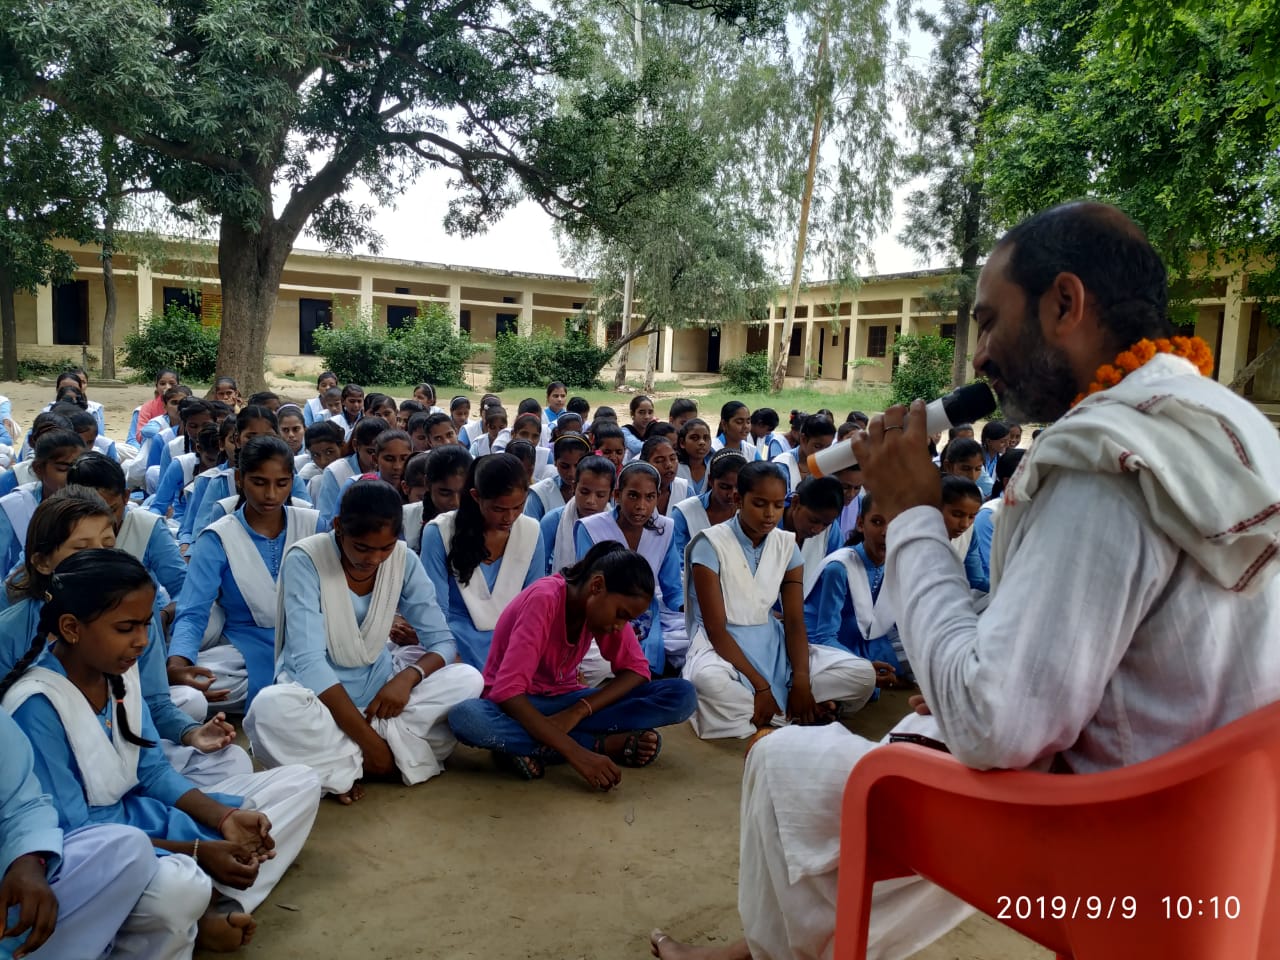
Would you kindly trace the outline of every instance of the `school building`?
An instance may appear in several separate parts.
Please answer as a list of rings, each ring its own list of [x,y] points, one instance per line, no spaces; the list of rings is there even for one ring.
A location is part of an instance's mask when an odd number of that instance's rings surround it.
[[[313,331],[361,310],[377,324],[395,328],[416,314],[419,302],[441,303],[476,342],[491,342],[499,332],[563,331],[568,318],[591,317],[593,289],[589,278],[438,264],[390,258],[295,250],[286,263],[268,344],[273,369],[317,373],[322,363],[314,354]],[[930,270],[868,277],[856,290],[837,293],[830,284],[816,284],[802,291],[789,344],[789,377],[804,378],[806,357],[810,358],[809,377],[817,387],[838,390],[857,382],[887,382],[892,374],[894,339],[901,333],[955,334],[955,321],[933,299],[948,271]],[[100,346],[104,298],[98,249],[65,243],[78,268],[71,281],[16,298],[19,356],[78,357],[80,345]],[[125,255],[113,260],[118,295],[117,344],[145,318],[174,302],[186,304],[211,324],[220,318],[221,300],[214,247],[173,241],[168,258],[143,262]],[[1194,291],[1194,332],[1213,346],[1219,381],[1228,382],[1278,336],[1249,294],[1247,274],[1222,269]],[[717,372],[725,359],[775,347],[785,321],[785,291],[781,291],[767,322],[660,331],[656,367],[660,378]],[[1261,404],[1280,403],[1280,363],[1270,363],[1256,374],[1245,393]],[[632,342],[629,370],[643,370],[647,337]],[[618,333],[591,321],[598,343]]]

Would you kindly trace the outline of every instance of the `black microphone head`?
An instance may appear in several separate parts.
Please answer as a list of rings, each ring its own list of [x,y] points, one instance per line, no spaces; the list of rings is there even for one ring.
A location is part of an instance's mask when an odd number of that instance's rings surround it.
[[[960,388],[942,398],[942,404],[948,420],[950,424],[969,423],[984,419],[996,409],[998,402],[989,385],[984,382],[976,382]]]

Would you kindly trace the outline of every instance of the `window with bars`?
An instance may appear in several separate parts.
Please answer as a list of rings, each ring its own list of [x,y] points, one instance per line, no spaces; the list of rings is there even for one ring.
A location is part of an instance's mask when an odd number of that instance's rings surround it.
[[[887,357],[887,326],[873,326],[868,328],[868,338],[867,357],[882,358]]]

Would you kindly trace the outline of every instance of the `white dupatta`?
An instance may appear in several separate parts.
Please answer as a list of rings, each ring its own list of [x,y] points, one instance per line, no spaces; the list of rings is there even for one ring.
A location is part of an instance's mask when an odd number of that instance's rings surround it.
[[[458,582],[458,588],[475,628],[481,631],[493,631],[500,614],[521,591],[539,538],[540,530],[538,522],[522,514],[512,526],[500,568],[492,590],[488,586],[482,571],[477,567],[466,586]],[[455,511],[450,511],[434,518],[430,523],[439,529],[446,557],[450,551],[455,530]]]
[[[575,525],[579,518],[575,499],[571,497],[564,507],[557,526],[552,559],[552,573],[557,573],[576,562],[576,544],[574,534]]]
[[[860,555],[852,548],[842,548],[827,556],[823,564],[840,563],[844,566],[851,600],[859,630],[865,640],[870,640],[884,636],[896,625],[896,617],[889,608],[886,595],[882,590],[880,602],[875,601],[872,596],[868,573]]]
[[[217,535],[223,546],[234,579],[257,626],[264,629],[274,629],[277,625],[277,584],[239,517],[231,513],[210,524],[208,530]],[[318,519],[318,512],[307,508],[285,507],[286,539],[281,555],[282,559],[293,546],[314,533]]]
[[[404,573],[408,550],[403,541],[398,541],[387,559],[378,567],[368,613],[358,625],[334,532],[329,532],[302,538],[289,549],[301,549],[311,560],[319,576],[321,609],[326,625],[328,654],[336,665],[346,668],[368,667],[377,662],[384,650],[403,590]],[[282,580],[277,589],[277,604],[275,649],[277,662],[281,656],[287,631],[285,604],[285,586]]]
[[[125,516],[116,540],[116,548],[125,552],[142,561],[156,524],[162,518],[149,510],[129,505],[126,510]]]
[[[80,771],[88,804],[92,807],[105,807],[117,803],[139,783],[137,773],[140,747],[125,739],[118,723],[113,724],[110,735],[106,732],[82,692],[65,675],[37,665],[24,673],[3,698],[3,708],[12,713],[33,696],[43,694],[57,712]],[[122,676],[125,692],[124,708],[132,724],[141,724],[143,713],[140,676],[136,663]]]
[[[768,534],[754,575],[729,520],[706,528],[691,539],[686,549],[685,565],[686,583],[686,626],[691,638],[695,630],[697,598],[691,575],[691,559],[694,548],[700,540],[706,539],[715,550],[720,564],[718,573],[727,624],[749,626],[768,623],[772,615],[771,610],[780,593],[780,588],[795,547],[795,534],[776,528]]]

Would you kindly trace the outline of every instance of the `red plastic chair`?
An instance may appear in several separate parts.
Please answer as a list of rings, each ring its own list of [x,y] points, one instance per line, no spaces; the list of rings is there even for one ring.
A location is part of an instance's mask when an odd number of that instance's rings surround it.
[[[1280,884],[1277,822],[1280,817],[1280,704],[1273,704],[1161,757],[1127,768],[1089,776],[973,771],[946,754],[919,746],[896,743],[873,750],[856,765],[844,793],[834,956],[838,960],[864,959],[873,882],[916,874],[923,876],[1066,960],[1280,960]]]

